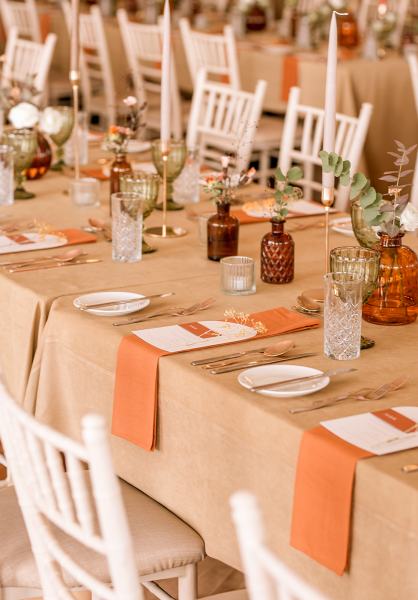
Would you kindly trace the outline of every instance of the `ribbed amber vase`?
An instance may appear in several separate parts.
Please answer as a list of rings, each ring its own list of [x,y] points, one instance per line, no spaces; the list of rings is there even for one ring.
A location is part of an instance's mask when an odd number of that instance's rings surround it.
[[[239,220],[230,214],[230,203],[217,203],[217,213],[208,219],[207,228],[207,243],[208,259],[218,261],[225,257],[232,256],[236,256],[238,252]]]
[[[369,322],[382,325],[401,325],[414,322],[417,318],[418,300],[418,258],[414,251],[408,247],[402,245],[403,232],[394,237],[380,232],[380,254],[381,252],[378,286],[363,306],[363,318]]]
[[[132,170],[130,162],[126,159],[126,154],[116,154],[114,159],[110,167],[110,198],[113,193],[121,192],[120,178],[124,175],[131,174]],[[110,216],[111,214],[111,205],[112,207],[111,200],[109,206]]]
[[[285,221],[276,221],[272,219],[272,230],[263,237],[261,244],[261,280],[267,283],[278,284],[289,283],[294,279],[294,241],[290,234],[284,232],[284,225]]]

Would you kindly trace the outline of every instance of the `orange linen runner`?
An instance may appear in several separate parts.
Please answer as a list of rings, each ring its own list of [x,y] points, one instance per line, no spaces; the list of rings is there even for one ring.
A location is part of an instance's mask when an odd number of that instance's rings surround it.
[[[156,443],[156,430],[158,387],[158,362],[160,357],[171,353],[152,346],[131,333],[122,339],[118,350],[116,370],[112,424],[112,434],[125,439],[149,451],[154,450]],[[268,337],[318,327],[319,321],[290,311],[280,307],[271,310],[250,314],[251,318],[264,324],[268,332],[250,339]]]
[[[299,77],[298,68],[298,57],[295,55],[285,55],[283,63],[283,74],[281,92],[281,100],[287,103],[291,87],[298,86]]]
[[[351,444],[338,437],[324,427],[319,426],[304,432],[300,447],[296,474],[290,544],[339,575],[343,575],[348,563],[351,523],[352,501],[356,465],[358,460],[376,455]],[[405,431],[414,424],[412,420],[391,409],[373,412],[373,414],[401,431]]]
[[[66,237],[67,241],[67,245],[72,245],[88,243],[92,243],[97,241],[96,235],[77,229],[62,229],[58,233],[62,234]]]

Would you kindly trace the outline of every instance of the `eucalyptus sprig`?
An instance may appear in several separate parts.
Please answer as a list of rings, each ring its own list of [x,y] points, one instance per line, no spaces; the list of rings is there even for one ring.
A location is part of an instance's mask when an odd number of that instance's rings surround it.
[[[288,213],[287,203],[289,199],[300,199],[302,196],[300,188],[294,185],[298,181],[303,178],[303,170],[298,166],[294,166],[289,169],[286,175],[278,168],[275,173],[275,185],[276,189],[274,195],[276,203],[274,209],[275,216],[273,216],[273,220],[278,221],[283,221]]]

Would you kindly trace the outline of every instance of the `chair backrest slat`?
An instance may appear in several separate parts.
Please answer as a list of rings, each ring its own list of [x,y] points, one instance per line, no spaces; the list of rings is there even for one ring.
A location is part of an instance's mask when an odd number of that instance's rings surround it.
[[[109,444],[104,419],[96,415],[85,416],[82,422],[83,446],[41,424],[13,402],[0,381],[0,433],[35,557],[45,598],[68,600],[74,598],[67,590],[66,580],[73,580],[104,600],[143,600],[133,553],[132,542],[118,482],[113,469]],[[69,552],[68,537],[99,554],[106,561],[111,585],[106,584],[89,570],[89,563],[83,550],[83,565],[79,561],[78,552]]]
[[[256,498],[251,493],[242,491],[236,493],[231,497],[232,517],[235,525],[246,582],[246,587],[251,600],[312,600],[325,600],[324,596],[308,585],[282,563],[267,547],[265,530],[261,515]]]
[[[0,10],[4,28],[7,33],[13,27],[17,28],[19,37],[28,39],[38,43],[42,42],[40,23],[37,11],[35,0],[24,0],[24,2],[13,0],[0,0]]]
[[[300,89],[294,86],[290,92],[287,110],[283,130],[279,160],[279,165],[284,174],[288,171],[293,162],[302,163],[304,170],[304,178],[301,183],[304,190],[305,198],[309,200],[311,191],[321,189],[320,184],[314,180],[315,165],[320,165],[319,152],[323,145],[324,119],[324,109],[299,104]],[[353,174],[357,170],[363,149],[372,113],[372,105],[368,103],[363,103],[358,118],[337,113],[336,118],[337,122],[336,139],[336,152],[351,162]],[[335,206],[340,210],[346,210],[348,206],[349,189],[342,187],[337,190]],[[301,123],[302,133],[301,145],[298,140],[298,123]]]
[[[202,68],[198,75],[191,110],[187,135],[187,144],[190,148],[199,146],[203,163],[209,156],[208,152],[210,148],[210,157],[213,163],[214,150],[216,147],[218,154],[218,168],[220,168],[220,156],[226,152],[236,154],[235,164],[239,170],[246,169],[249,163],[254,137],[260,116],[267,82],[262,81],[258,82],[254,93],[240,91],[224,85],[210,82],[206,79],[206,72]]]

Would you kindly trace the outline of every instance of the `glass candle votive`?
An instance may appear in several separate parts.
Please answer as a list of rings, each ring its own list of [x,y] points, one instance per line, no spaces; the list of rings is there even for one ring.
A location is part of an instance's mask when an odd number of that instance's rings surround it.
[[[70,182],[70,196],[74,204],[80,206],[99,206],[100,204],[99,196],[100,192],[100,181],[94,178],[86,177],[84,178],[76,179]]]
[[[141,260],[142,256],[142,230],[143,220],[142,211],[143,203],[140,195],[135,193],[123,192],[118,192],[111,195],[112,211],[112,260],[120,262],[136,262]]]
[[[11,146],[5,145],[0,145],[0,205],[11,205],[14,201],[14,150]]]
[[[360,357],[362,306],[362,294],[363,280],[359,275],[341,272],[325,274],[324,323],[324,352],[327,357],[338,360],[352,360]]]
[[[220,262],[221,266],[221,288],[224,293],[232,295],[245,295],[254,294],[256,290],[255,279],[255,264],[252,258],[240,256],[233,256],[222,258]]]

